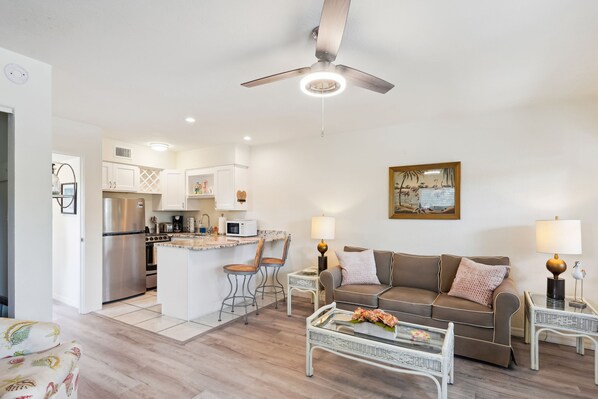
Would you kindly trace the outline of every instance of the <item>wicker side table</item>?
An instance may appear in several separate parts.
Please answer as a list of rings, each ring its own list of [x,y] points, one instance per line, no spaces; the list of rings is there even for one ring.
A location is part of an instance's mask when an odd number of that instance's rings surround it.
[[[525,291],[525,311],[524,328],[525,342],[530,343],[531,369],[539,371],[539,355],[538,346],[539,334],[544,331],[549,331],[565,336],[576,337],[577,341],[576,348],[578,354],[584,355],[584,338],[590,339],[598,349],[598,312],[590,303],[585,309],[574,308],[569,305],[570,298],[560,301],[554,300],[541,294],[535,294]],[[595,356],[595,384],[598,385],[598,356]]]
[[[291,316],[292,301],[291,299],[292,291],[297,290],[311,293],[313,297],[314,309],[314,313],[320,307],[319,304],[320,296],[322,291],[320,283],[317,268],[307,268],[302,270],[287,274],[287,316]]]

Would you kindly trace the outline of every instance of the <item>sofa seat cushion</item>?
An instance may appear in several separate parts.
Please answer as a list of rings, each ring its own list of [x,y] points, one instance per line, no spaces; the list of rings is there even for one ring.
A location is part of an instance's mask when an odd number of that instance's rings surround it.
[[[451,321],[455,323],[465,324],[485,328],[494,328],[494,312],[486,306],[461,298],[449,296],[446,294],[440,293],[432,305],[432,318],[436,320],[445,321]]]
[[[437,292],[427,290],[419,288],[405,287],[393,287],[382,294],[379,298],[379,307],[384,310],[403,312],[425,317],[431,317],[432,313],[432,304],[438,295]]]
[[[360,284],[353,285],[344,285],[334,290],[334,300],[336,301],[377,308],[378,306],[378,296],[388,290],[390,287],[386,285]]]
[[[0,386],[0,398],[12,399],[25,398],[47,398],[54,397],[59,391],[66,393],[61,397],[71,397],[77,390],[79,369],[78,364],[81,354],[81,348],[76,342],[70,342],[55,347],[47,351],[43,352],[0,359],[0,375],[4,384]]]

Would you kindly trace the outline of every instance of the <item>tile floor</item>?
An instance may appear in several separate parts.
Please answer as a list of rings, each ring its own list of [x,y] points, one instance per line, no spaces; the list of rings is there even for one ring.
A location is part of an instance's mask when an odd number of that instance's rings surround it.
[[[223,308],[222,321],[218,321],[218,311],[209,314],[188,322],[188,321],[167,316],[161,314],[161,305],[157,303],[157,292],[153,290],[140,296],[104,305],[101,311],[94,312],[98,315],[119,321],[175,340],[179,342],[184,343],[212,329],[231,322],[244,315],[243,307],[233,314],[229,305]],[[258,295],[258,307],[266,307],[274,302],[274,297],[266,294],[263,299]]]

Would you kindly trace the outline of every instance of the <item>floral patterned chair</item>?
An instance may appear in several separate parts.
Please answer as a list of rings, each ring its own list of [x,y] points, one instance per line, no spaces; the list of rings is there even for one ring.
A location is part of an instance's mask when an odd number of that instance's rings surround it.
[[[60,345],[60,327],[54,323],[26,321],[7,318],[0,318],[0,399],[76,399],[77,395],[79,368],[78,364],[81,354],[81,347],[74,341]]]

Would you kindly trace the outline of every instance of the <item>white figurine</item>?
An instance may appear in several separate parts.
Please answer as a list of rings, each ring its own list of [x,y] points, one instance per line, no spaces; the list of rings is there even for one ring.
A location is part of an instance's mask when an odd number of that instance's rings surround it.
[[[570,305],[576,307],[583,308],[587,307],[583,299],[583,280],[586,276],[586,272],[585,269],[581,269],[581,261],[576,261],[573,267],[572,276],[575,280],[575,299],[569,303]],[[581,281],[581,295],[579,299],[577,296],[577,285],[578,281]]]

